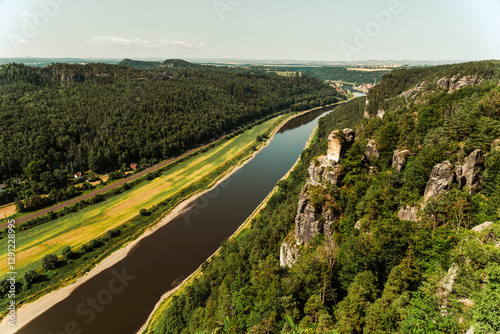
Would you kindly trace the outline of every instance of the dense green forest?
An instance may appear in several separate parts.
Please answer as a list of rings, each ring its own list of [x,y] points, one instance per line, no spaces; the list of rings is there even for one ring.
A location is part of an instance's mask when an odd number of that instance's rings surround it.
[[[324,66],[322,67],[279,67],[280,70],[283,70],[300,72],[304,75],[313,76],[325,81],[329,80],[349,82],[358,85],[364,83],[376,83],[380,82],[383,76],[390,72],[388,71],[358,71],[354,68],[350,68],[338,66]]]
[[[500,88],[499,84],[500,62],[478,62],[424,69],[393,71],[369,95],[369,109],[373,116],[383,105],[385,112],[382,117],[364,117],[366,103],[363,97],[339,107],[321,120],[314,142],[301,154],[301,161],[286,180],[280,181],[279,188],[246,233],[223,244],[219,254],[203,265],[202,272],[172,299],[150,331],[156,333],[413,333],[464,333],[474,326],[474,333],[500,333],[500,155]],[[327,208],[334,216],[330,235],[319,234],[300,248],[300,255],[290,268],[280,266],[280,244],[294,227],[300,193],[308,176],[308,168],[315,157],[326,153],[328,136],[333,129],[356,128],[356,141],[341,160],[341,175],[339,183],[313,187],[309,195],[311,204],[321,213]],[[422,197],[433,167],[446,161],[455,166],[449,186],[437,196],[424,201]],[[477,149],[481,149],[485,161],[478,159],[474,172],[479,186],[474,191],[458,181],[459,166]],[[437,83],[439,78],[477,76],[483,80],[449,92]],[[407,161],[401,172],[391,166],[395,149],[410,151]],[[407,221],[398,217],[399,208],[414,205],[417,218]],[[378,156],[364,154],[369,139],[378,148]],[[398,95],[418,84],[423,88],[405,98]],[[493,223],[482,231],[471,231],[471,228],[489,221]]]
[[[26,199],[25,204],[38,201],[36,196],[64,186],[67,178],[78,172],[110,172],[137,162],[141,167],[152,164],[218,138],[245,125],[269,115],[288,110],[296,111],[333,103],[345,98],[317,79],[302,77],[281,77],[274,75],[235,73],[219,70],[200,70],[200,66],[177,60],[167,60],[162,70],[140,70],[125,66],[99,63],[86,65],[56,64],[42,68],[14,64],[2,65],[0,69],[0,182],[6,182],[8,191],[0,193],[0,204],[17,198]]]

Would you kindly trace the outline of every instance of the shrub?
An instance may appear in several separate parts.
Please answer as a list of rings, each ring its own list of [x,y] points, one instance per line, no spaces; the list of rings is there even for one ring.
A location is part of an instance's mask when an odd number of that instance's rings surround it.
[[[148,213],[147,209],[142,208],[141,210],[140,208],[139,214],[142,216],[146,216]]]
[[[26,272],[23,277],[28,287],[35,283],[37,283],[36,282],[38,278],[38,274],[33,270],[30,270]]]
[[[55,269],[58,258],[56,254],[48,254],[50,255],[46,255],[42,260],[42,266],[43,268],[48,270],[53,269]]]

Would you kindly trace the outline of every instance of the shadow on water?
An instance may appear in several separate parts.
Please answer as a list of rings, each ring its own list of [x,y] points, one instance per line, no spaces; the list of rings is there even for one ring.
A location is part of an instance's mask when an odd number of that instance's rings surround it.
[[[290,169],[300,155],[320,116],[333,108],[316,111],[297,117],[283,127],[266,147],[242,168],[217,187],[194,201],[187,210],[169,223],[138,243],[124,259],[94,277],[74,290],[68,297],[52,307],[18,332],[25,334],[53,334],[68,333],[93,334],[127,334],[136,333],[146,320],[161,296],[181,282],[199,267],[220,246],[221,242],[231,236],[274,187],[275,183]]]

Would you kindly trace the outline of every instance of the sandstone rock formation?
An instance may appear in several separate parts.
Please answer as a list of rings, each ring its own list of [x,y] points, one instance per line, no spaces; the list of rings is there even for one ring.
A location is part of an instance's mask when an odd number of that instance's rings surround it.
[[[453,76],[455,77],[449,78],[445,77],[438,80],[437,85],[450,93],[458,89],[468,86],[475,86],[480,84],[485,80],[476,76],[466,76],[462,77],[458,76]]]
[[[392,166],[398,173],[401,172],[405,165],[407,161],[407,157],[410,155],[410,151],[405,149],[406,150],[400,150],[396,149],[393,154],[392,165]]]
[[[377,117],[378,117],[382,119],[385,114],[385,110],[383,109],[378,109],[377,113]]]
[[[458,184],[462,187],[467,186],[471,194],[477,193],[480,189],[479,174],[484,167],[484,158],[480,149],[475,149],[469,156],[465,158],[462,165],[457,165],[455,171],[457,179]]]
[[[416,85],[415,87],[404,92],[399,95],[401,97],[405,97],[403,98],[415,100],[419,92],[423,90],[427,84],[427,81],[425,81],[421,83]]]
[[[311,184],[316,186],[321,185],[324,181],[328,181],[332,184],[337,185],[342,169],[340,165],[334,163],[326,156],[321,156],[312,161],[308,169]]]
[[[430,178],[426,186],[424,194],[424,203],[428,201],[432,197],[436,197],[440,194],[449,189],[450,185],[454,179],[453,166],[449,161],[445,161],[445,162],[435,165],[430,175]]]
[[[280,248],[280,263],[281,267],[290,267],[297,261],[299,256],[300,256],[300,248],[293,241],[291,242],[288,241],[288,237],[282,244]]]
[[[331,160],[338,163],[340,159],[351,146],[355,139],[355,134],[353,130],[347,128],[341,131],[336,130],[331,133],[328,138],[328,144],[327,157]]]
[[[400,209],[398,213],[398,217],[402,220],[412,221],[416,222],[417,220],[417,215],[418,208],[412,206],[406,205]]]
[[[331,228],[330,228],[334,218],[333,214],[329,209],[323,212],[321,208],[318,209],[311,205],[308,193],[308,187],[305,187],[301,192],[299,199],[297,215],[295,219],[295,229],[294,234],[297,244],[306,244],[319,233],[324,233],[326,236],[331,235]]]
[[[375,140],[369,140],[369,141],[366,147],[365,146],[365,151],[364,153],[366,157],[370,160],[374,158],[378,158],[379,157],[379,153]]]

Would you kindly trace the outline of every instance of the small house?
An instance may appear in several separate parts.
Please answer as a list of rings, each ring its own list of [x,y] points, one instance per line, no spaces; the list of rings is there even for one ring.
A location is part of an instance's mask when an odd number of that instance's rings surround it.
[[[130,165],[131,169],[135,171],[136,170],[138,166],[137,163],[133,163]]]
[[[77,172],[74,176],[75,179],[78,180],[79,180],[83,177],[81,173],[79,172]]]

